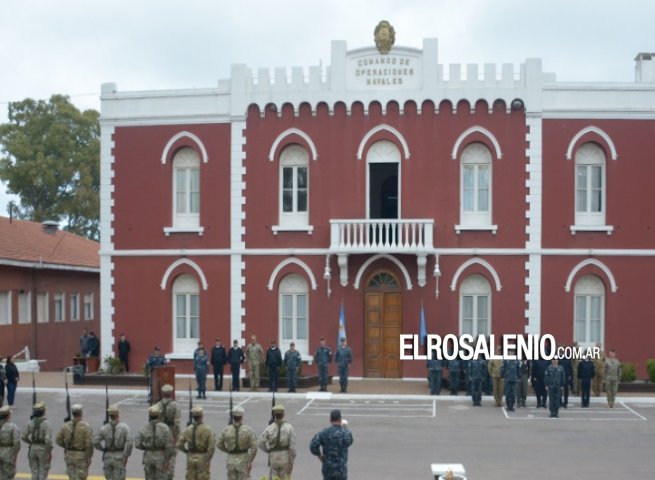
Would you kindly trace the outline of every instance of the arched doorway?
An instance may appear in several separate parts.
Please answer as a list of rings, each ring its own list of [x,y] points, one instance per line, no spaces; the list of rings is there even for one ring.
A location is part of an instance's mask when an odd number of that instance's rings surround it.
[[[364,350],[364,377],[397,378],[401,376],[399,337],[402,331],[402,298],[401,287],[396,276],[387,271],[378,271],[371,275],[366,285],[365,292],[365,327]]]

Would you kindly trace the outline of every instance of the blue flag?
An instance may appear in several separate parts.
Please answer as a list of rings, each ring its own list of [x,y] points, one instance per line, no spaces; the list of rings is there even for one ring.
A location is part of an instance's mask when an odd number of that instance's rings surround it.
[[[346,338],[345,319],[344,308],[343,303],[341,303],[339,321],[339,328],[338,335],[337,348],[339,347],[341,338]]]
[[[426,327],[425,315],[424,308],[423,304],[421,305],[420,324],[420,345],[424,347],[426,336],[427,336]]]

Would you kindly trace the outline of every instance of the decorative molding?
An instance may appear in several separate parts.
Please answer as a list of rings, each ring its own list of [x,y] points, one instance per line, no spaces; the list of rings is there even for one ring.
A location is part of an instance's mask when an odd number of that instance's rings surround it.
[[[278,147],[283,140],[288,136],[293,135],[297,135],[301,137],[308,145],[311,151],[312,155],[312,160],[317,160],[318,158],[317,150],[314,143],[311,139],[308,134],[299,129],[295,128],[289,128],[280,134],[273,143],[270,150],[269,155],[269,161],[273,161],[275,157],[275,153]]]
[[[386,124],[381,124],[371,129],[363,138],[358,148],[357,155],[357,159],[360,160],[362,159],[364,149],[372,136],[381,131],[386,131],[392,134],[400,143],[403,149],[405,159],[410,159],[410,154],[407,142],[403,136],[398,130],[393,127]]]
[[[473,126],[468,129],[461,134],[456,141],[453,147],[451,155],[452,159],[456,159],[460,148],[465,139],[469,136],[475,133],[480,133],[488,138],[492,144],[494,148],[497,160],[502,158],[502,152],[498,141],[494,135],[490,131],[483,127],[479,126]]]
[[[573,268],[568,277],[565,287],[565,292],[571,292],[571,285],[576,274],[583,268],[587,266],[592,265],[600,269],[606,276],[610,283],[611,292],[615,294],[618,288],[614,277],[611,271],[605,264],[594,258],[590,258],[583,261],[579,263]]]
[[[456,289],[459,278],[465,269],[466,270],[469,266],[477,264],[480,265],[486,269],[490,273],[494,280],[496,291],[501,291],[502,287],[499,277],[497,273],[490,263],[484,260],[476,257],[468,260],[461,265],[456,272],[454,276],[450,287],[452,292],[456,290]]]
[[[380,254],[370,257],[360,268],[356,276],[354,284],[354,289],[359,289],[360,282],[363,275],[366,269],[373,263],[378,260],[382,258],[389,260],[397,266],[401,272],[405,280],[406,284],[407,290],[411,290],[413,286],[411,280],[409,273],[407,269],[400,260],[393,256],[388,254]]]
[[[310,281],[312,286],[312,290],[316,290],[318,285],[317,284],[316,279],[313,273],[307,264],[297,258],[293,257],[294,258],[288,258],[279,263],[273,271],[269,279],[268,286],[268,290],[272,291],[274,288],[275,281],[279,273],[285,266],[290,265],[296,265],[300,267],[304,270],[308,277]]]
[[[204,273],[198,264],[191,260],[187,258],[180,258],[172,263],[167,269],[162,278],[160,286],[161,290],[165,290],[168,283],[169,278],[173,271],[179,266],[183,265],[187,265],[193,268],[196,272],[201,281],[204,290],[208,290],[208,284]]]
[[[176,142],[182,138],[188,138],[196,144],[200,150],[202,155],[203,163],[208,163],[208,157],[206,149],[199,137],[192,133],[186,131],[182,131],[175,135],[169,140],[164,149],[161,157],[161,161],[162,165],[166,163],[170,150]]]
[[[610,150],[612,160],[617,160],[618,157],[615,145],[608,134],[601,129],[597,127],[593,126],[588,126],[577,133],[572,139],[568,147],[566,154],[566,159],[571,161],[573,150],[580,138],[589,133],[593,133],[601,137],[606,143]]]

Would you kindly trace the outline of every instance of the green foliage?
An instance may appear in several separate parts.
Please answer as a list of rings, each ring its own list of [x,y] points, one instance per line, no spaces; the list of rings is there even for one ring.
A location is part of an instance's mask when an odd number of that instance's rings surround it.
[[[284,363],[278,368],[279,378],[287,378],[287,370]],[[260,375],[264,378],[268,378],[268,367],[262,362],[260,369]],[[302,376],[304,362],[300,362],[297,376],[300,377]]]
[[[649,379],[651,382],[655,382],[655,359],[648,359],[646,363],[646,368],[648,375]]]
[[[621,382],[631,382],[635,381],[637,377],[636,370],[636,366],[634,363],[626,362],[621,364]]]
[[[0,125],[0,180],[6,182],[8,191],[19,196],[21,205],[13,208],[18,218],[40,222],[51,220],[64,223],[64,230],[95,240],[99,240],[99,226],[100,144],[99,113],[94,110],[79,111],[67,96],[53,95],[48,101],[28,99],[8,104],[8,123]]]
[[[103,363],[105,366],[103,370],[105,373],[114,374],[122,373],[124,368],[121,360],[117,358],[110,356],[106,356],[103,361]]]

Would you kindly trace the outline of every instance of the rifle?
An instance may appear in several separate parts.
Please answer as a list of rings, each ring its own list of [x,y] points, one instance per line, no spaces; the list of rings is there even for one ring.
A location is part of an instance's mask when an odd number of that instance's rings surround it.
[[[233,420],[232,413],[233,407],[232,388],[230,389],[229,398],[229,420],[228,425],[232,425],[233,424]]]
[[[189,418],[187,423],[187,427],[188,426],[192,425],[193,421],[192,415],[193,403],[193,397],[192,393],[191,380],[189,380]]]
[[[108,385],[106,383],[106,393],[105,412],[105,419],[103,424],[105,424],[109,423],[109,415],[108,411],[109,407]]]
[[[68,369],[64,370],[65,375],[65,379],[66,401],[66,411],[67,415],[64,420],[64,422],[68,422],[72,419],[71,410],[70,397],[69,393],[67,377],[67,370]]]
[[[32,388],[33,392],[32,403],[33,407],[37,402],[37,396],[35,382],[35,377],[34,370],[32,370]],[[34,413],[32,413],[30,417],[30,419],[34,419]]]
[[[271,410],[271,417],[269,421],[269,425],[275,422],[275,416],[273,410],[273,409],[275,406],[275,391],[273,391],[272,401]]]

